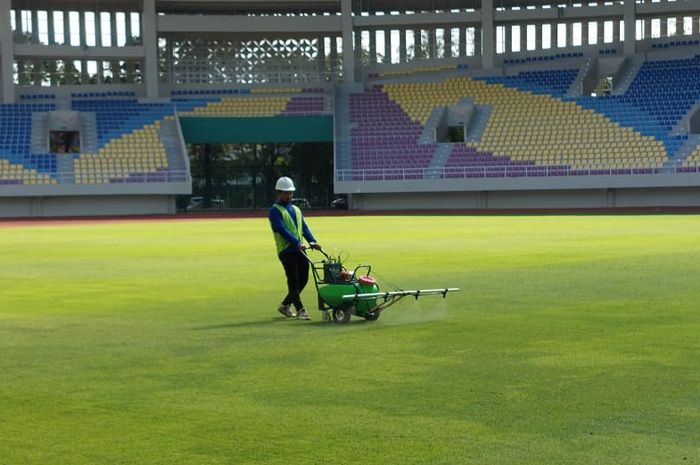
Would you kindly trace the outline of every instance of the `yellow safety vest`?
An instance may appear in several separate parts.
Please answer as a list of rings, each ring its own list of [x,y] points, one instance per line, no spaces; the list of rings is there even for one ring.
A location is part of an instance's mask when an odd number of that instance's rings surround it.
[[[273,205],[280,211],[285,226],[300,242],[302,239],[303,222],[301,210],[296,205],[291,205],[295,212],[296,220],[296,224],[295,224],[286,208],[278,204]],[[290,245],[284,237],[278,231],[273,231],[273,234],[277,249],[277,253],[279,254]]]

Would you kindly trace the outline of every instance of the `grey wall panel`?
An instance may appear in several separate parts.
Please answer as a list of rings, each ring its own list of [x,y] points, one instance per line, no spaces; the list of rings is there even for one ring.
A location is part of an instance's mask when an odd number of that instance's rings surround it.
[[[635,189],[625,190],[623,189],[615,191],[615,205],[618,207],[637,207],[641,206],[648,207],[656,207],[675,206],[680,207],[691,206],[695,207],[700,205],[700,188],[680,188],[678,189]]]
[[[353,209],[363,211],[392,210],[439,210],[520,209],[524,210],[555,209],[567,210],[586,209],[621,208],[687,207],[700,208],[700,188],[649,188],[647,189],[609,189],[525,191],[443,192],[420,193],[416,192],[396,193],[371,193],[350,195],[350,203]]]
[[[78,216],[148,215],[174,214],[176,209],[174,196],[157,195],[153,196],[115,196],[47,197],[28,197],[0,198],[0,218],[25,217],[55,217]]]

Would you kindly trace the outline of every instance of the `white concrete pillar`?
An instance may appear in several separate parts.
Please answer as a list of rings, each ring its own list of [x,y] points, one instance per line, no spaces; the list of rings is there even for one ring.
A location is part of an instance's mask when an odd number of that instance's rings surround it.
[[[83,12],[82,11],[79,15],[79,22],[78,26],[79,28],[80,44],[83,48],[87,46],[87,34],[85,16]]]
[[[33,73],[32,77],[32,81],[34,86],[41,86],[43,75],[42,77],[43,61],[35,59],[31,61]]]
[[[567,25],[567,48],[573,48],[574,36],[574,26],[573,28],[574,23],[572,22],[568,22]]]
[[[388,29],[384,31],[385,53],[385,63],[391,63],[392,61],[392,42],[391,33],[392,33],[391,29]]]
[[[82,84],[88,84],[90,81],[90,74],[88,70],[88,60],[84,58],[81,62],[81,74]]]
[[[452,32],[452,28],[448,26],[444,30],[443,40],[444,46],[444,57],[448,58],[452,57],[452,38],[451,36]]]
[[[18,8],[16,11],[16,16],[15,20],[16,28],[15,32],[17,36],[23,36],[24,34],[23,26],[21,16],[21,9]],[[11,16],[10,18],[10,27],[11,25]],[[11,6],[11,1],[10,4]]]
[[[353,43],[353,30],[352,7],[352,0],[341,0],[342,36],[343,66],[343,79],[347,82],[355,82],[355,59]],[[359,48],[357,53],[360,53]]]
[[[438,57],[437,50],[436,29],[433,25],[428,30],[428,54],[427,54],[429,58],[434,59]]]
[[[100,85],[104,84],[104,80],[103,78],[102,71],[103,65],[101,60],[97,60],[96,63],[96,68],[97,66],[96,73],[96,80],[98,85]]]
[[[28,84],[27,83],[27,77],[26,79],[24,60],[18,60],[17,62],[17,66],[18,80],[19,84],[24,85]]]
[[[112,72],[112,84],[117,84],[121,83],[121,69],[120,62],[117,60],[114,60],[110,61],[110,68]]]
[[[481,21],[481,39],[482,67],[486,69],[493,68],[494,64],[495,44],[495,32],[493,20],[494,18],[494,11],[493,0],[482,0]]]
[[[15,103],[15,88],[13,78],[14,48],[13,35],[11,25],[11,0],[0,0],[0,72],[2,103]]]
[[[101,12],[96,10],[95,15],[95,35],[96,37],[95,42],[98,47],[103,45],[102,40],[101,17],[100,19]]]
[[[128,10],[126,13],[125,11],[125,23],[126,41],[127,45],[132,45],[132,39],[133,35],[131,30],[132,28],[131,14]]]
[[[166,38],[167,50],[167,75],[166,79],[168,84],[173,85],[176,81],[175,76],[175,72],[173,64],[174,62],[174,57],[173,42],[172,38]],[[240,41],[236,39],[232,39],[234,55],[239,50],[240,46]],[[143,35],[143,27],[141,30],[141,38]],[[236,78],[234,76],[234,81]]]
[[[634,55],[636,52],[636,11],[635,0],[624,0],[623,9],[624,30],[623,47],[624,55]]]
[[[142,22],[144,54],[144,64],[143,77],[145,84],[146,98],[157,98],[159,95],[158,54],[157,43],[157,18],[156,13],[155,0],[143,0]]]
[[[31,15],[32,33],[33,43],[35,44],[39,44],[39,35],[38,16],[38,12],[34,10],[31,10]]]
[[[474,34],[474,52],[476,56],[483,56],[483,30],[480,26],[476,26]],[[491,58],[491,62],[493,65],[493,58]],[[482,65],[483,67],[483,62]]]
[[[317,48],[318,46],[317,61],[319,78],[322,82],[322,78],[325,74],[326,62],[325,41],[325,37],[321,35],[317,37]]]
[[[503,36],[503,53],[506,54],[510,53],[512,50],[512,27],[509,23],[503,26],[504,33]],[[495,28],[498,29],[498,27]]]
[[[109,12],[110,26],[111,38],[111,42],[113,47],[119,46],[118,44],[117,23],[116,18],[116,14],[113,12]],[[145,5],[146,1],[145,3],[144,1],[144,7]]]
[[[48,18],[47,16],[48,21],[47,25],[48,41],[47,40],[48,45],[54,45],[55,43],[55,31],[53,17],[53,11],[49,10],[50,11],[47,11]]]
[[[55,59],[52,59],[49,61],[48,70],[50,78],[50,84],[53,86],[58,84],[57,68],[57,64]]]
[[[401,63],[405,63],[407,60],[407,48],[406,33],[406,29],[400,29],[399,33],[400,37],[399,45],[400,49],[399,51],[400,55],[399,59]]]
[[[415,29],[414,32],[414,60],[420,59],[422,55],[422,33],[421,29]]]
[[[71,32],[69,15],[69,11],[65,10],[63,12],[63,23],[64,41],[64,45],[70,45],[71,41],[71,37],[70,36]]]
[[[335,81],[337,79],[338,49],[338,37],[334,35],[329,39],[331,40],[330,47],[330,57],[329,55],[330,62],[330,66],[328,66],[328,72],[325,77],[330,79]]]
[[[647,40],[652,38],[652,26],[651,28],[652,22],[652,18],[646,18],[644,19],[644,23],[645,39]]]
[[[660,17],[660,38],[665,38],[668,36],[667,19],[666,17],[662,17],[661,19]]]
[[[319,83],[324,81],[324,79],[326,68],[325,37],[322,35],[317,37],[317,69],[316,71],[317,79]]]
[[[356,63],[361,63],[362,58],[363,54],[362,39],[362,31],[358,29],[354,31],[354,55]]]

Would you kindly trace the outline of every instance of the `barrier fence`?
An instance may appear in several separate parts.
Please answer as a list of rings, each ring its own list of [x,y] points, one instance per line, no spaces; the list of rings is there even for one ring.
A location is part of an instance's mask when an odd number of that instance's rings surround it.
[[[700,168],[696,167],[631,168],[597,169],[573,169],[568,167],[546,166],[535,166],[517,167],[509,166],[491,167],[425,168],[386,169],[336,170],[336,181],[383,181],[406,180],[443,179],[457,179],[524,178],[599,176],[676,174],[685,173],[700,173]]]

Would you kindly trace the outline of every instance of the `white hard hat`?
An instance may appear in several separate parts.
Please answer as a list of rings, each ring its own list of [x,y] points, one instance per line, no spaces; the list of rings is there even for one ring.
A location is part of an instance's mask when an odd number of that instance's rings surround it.
[[[296,190],[293,181],[288,177],[280,177],[277,181],[275,186],[275,190],[280,191],[288,192],[292,192]]]

